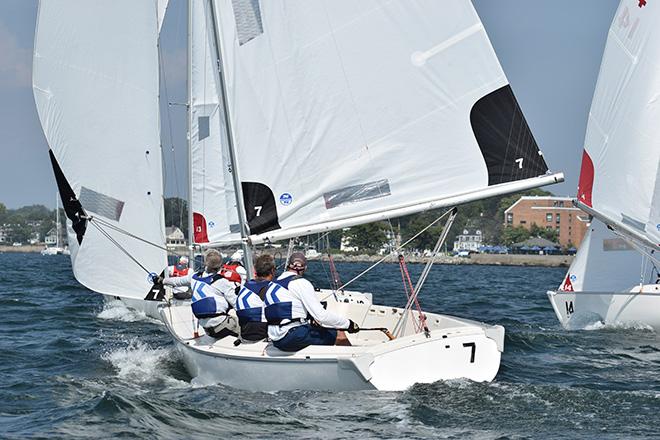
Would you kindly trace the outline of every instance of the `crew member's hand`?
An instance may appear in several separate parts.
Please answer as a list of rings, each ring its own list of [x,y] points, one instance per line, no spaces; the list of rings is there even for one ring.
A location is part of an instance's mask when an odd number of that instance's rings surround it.
[[[350,320],[349,321],[349,326],[346,330],[347,332],[352,334],[355,333],[359,332],[360,328],[359,327],[354,321]]]

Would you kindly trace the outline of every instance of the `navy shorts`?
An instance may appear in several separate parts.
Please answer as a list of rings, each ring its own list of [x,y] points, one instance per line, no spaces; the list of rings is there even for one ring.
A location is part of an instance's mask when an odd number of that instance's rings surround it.
[[[290,329],[284,337],[272,343],[278,348],[283,351],[298,351],[310,345],[334,345],[337,337],[337,330],[318,327],[305,324]]]

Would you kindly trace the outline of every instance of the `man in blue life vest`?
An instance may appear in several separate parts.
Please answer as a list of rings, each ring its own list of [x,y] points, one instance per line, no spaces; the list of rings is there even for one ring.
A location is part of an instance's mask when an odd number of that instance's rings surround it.
[[[355,322],[331,312],[325,309],[319,300],[311,283],[302,277],[307,267],[307,261],[303,253],[296,252],[291,255],[288,261],[287,270],[273,282],[266,292],[265,305],[265,316],[268,322],[268,335],[278,349],[285,351],[298,351],[310,345],[351,345],[343,330],[353,333],[359,332],[359,327]]]
[[[236,312],[239,320],[240,330],[240,337],[242,342],[254,342],[263,340],[268,337],[268,324],[265,317],[264,310],[265,306],[264,299],[267,291],[275,274],[275,263],[273,257],[268,254],[262,254],[255,261],[255,268],[256,278],[248,281],[244,285],[240,290],[236,303]]]
[[[205,257],[205,270],[194,273],[190,272],[187,276],[179,277],[169,277],[162,280],[163,284],[175,287],[190,286],[192,291],[192,312],[199,319],[199,323],[204,329],[207,335],[217,338],[222,338],[229,335],[237,336],[238,326],[236,320],[227,314],[230,307],[235,307],[237,295],[236,291],[241,283],[234,281],[230,281],[220,273],[223,266],[221,253],[213,249],[206,252]]]

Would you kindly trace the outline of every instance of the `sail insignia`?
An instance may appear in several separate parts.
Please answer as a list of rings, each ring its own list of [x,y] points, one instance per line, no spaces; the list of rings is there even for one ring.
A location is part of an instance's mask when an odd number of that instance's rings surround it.
[[[124,206],[124,202],[107,195],[92,190],[83,186],[81,187],[80,202],[83,207],[88,211],[118,222],[120,219]]]
[[[59,192],[67,218],[72,222],[72,227],[76,234],[78,244],[81,244],[87,227],[87,216],[80,202],[77,198],[74,192],[66,178],[52,150],[49,150],[49,154]]]
[[[331,209],[347,203],[352,203],[384,197],[391,195],[389,182],[386,178],[374,182],[370,182],[363,184],[350,186],[323,194],[326,209]]]
[[[488,186],[544,175],[549,169],[540,151],[519,105],[510,86],[506,85],[486,95],[476,102],[472,108],[470,115],[470,120],[474,134],[488,169]]]
[[[257,37],[263,33],[263,25],[261,16],[261,12],[259,0],[232,0],[232,2],[238,37],[239,45],[243,45]]]

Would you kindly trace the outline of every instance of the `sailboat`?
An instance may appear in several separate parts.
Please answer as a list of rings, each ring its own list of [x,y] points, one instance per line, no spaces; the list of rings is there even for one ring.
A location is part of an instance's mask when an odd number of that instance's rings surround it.
[[[55,246],[47,247],[41,251],[41,255],[56,255],[63,254],[69,249],[62,248],[60,241],[60,224],[59,201],[59,196],[60,195],[56,194],[56,205],[55,209],[56,213],[56,221],[55,225],[56,241]]]
[[[660,112],[657,101],[660,86],[657,62],[660,56],[660,5],[654,2],[637,2],[622,0],[611,26],[589,117],[579,181],[576,205],[595,218],[592,227],[559,291],[547,293],[562,325],[572,328],[587,320],[596,320],[608,324],[646,324],[660,331],[660,290],[657,252],[660,248],[660,133],[657,122]],[[568,285],[573,276],[585,278],[582,286]]]
[[[189,128],[192,243],[201,248],[240,245],[250,274],[253,246],[440,208],[559,182],[564,175],[550,173],[504,74],[477,13],[469,1],[312,2],[241,0],[190,0],[189,5]],[[282,353],[267,342],[237,345],[231,336],[216,341],[197,329],[189,304],[164,303],[166,291],[149,280],[166,266],[158,111],[158,59],[159,3],[118,0],[102,7],[92,2],[41,0],[34,53],[34,93],[40,118],[51,149],[50,156],[67,217],[75,277],[91,290],[130,301],[155,305],[191,373],[196,379],[256,390],[297,389],[403,389],[415,383],[459,378],[490,382],[498,371],[504,340],[504,327],[412,309],[413,294],[404,308],[374,305],[372,293],[321,289],[318,294],[330,308],[356,321],[360,326],[392,329],[395,340],[380,332],[364,332],[351,337],[352,347],[309,347],[296,353]]]
[[[203,167],[212,183],[199,186],[208,204],[193,213],[195,243],[203,247],[241,244],[249,266],[251,245],[269,243],[458,204],[561,181],[563,176],[549,172],[471,2],[465,1],[440,2],[422,1],[360,3],[225,1],[190,1],[191,119],[192,155],[202,141],[208,154],[217,155]],[[187,306],[168,304],[159,310],[191,375],[199,382],[218,382],[249,390],[319,389],[330,390],[378,389],[401,390],[415,383],[460,378],[490,382],[498,371],[504,338],[504,328],[444,315],[374,304],[372,293],[321,289],[318,296],[333,310],[367,327],[396,329],[393,341],[383,333],[363,332],[351,337],[352,347],[311,346],[296,353],[282,353],[266,341],[239,345],[233,336],[217,340],[204,335]],[[419,328],[421,315],[426,316],[427,330]],[[193,80],[204,75],[205,83]]]

